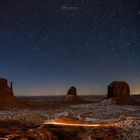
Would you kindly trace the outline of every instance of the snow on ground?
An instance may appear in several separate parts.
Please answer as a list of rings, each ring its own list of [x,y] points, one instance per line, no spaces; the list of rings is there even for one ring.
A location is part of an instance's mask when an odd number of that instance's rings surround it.
[[[120,122],[115,123],[116,126],[122,128],[122,134],[120,135],[120,139],[133,140],[140,140],[140,118],[131,117],[127,117],[126,120],[118,121]]]
[[[59,117],[68,116],[66,117],[72,116],[73,118],[77,118],[81,121],[83,121],[95,123],[112,123],[123,130],[120,136],[120,139],[132,140],[136,140],[140,139],[140,106],[123,106],[111,104],[103,103],[95,103],[97,104],[93,104],[73,105],[66,105],[66,107],[52,110],[47,108],[46,110],[31,109],[27,109],[6,111],[0,111],[0,120],[15,120],[24,121],[22,120],[29,121],[33,121],[35,122],[40,121],[44,122],[46,120],[54,119]]]
[[[132,117],[140,117],[140,106],[129,106],[111,105],[106,105],[99,103],[95,103],[97,104],[91,104],[73,105],[65,106],[67,107],[60,109],[54,109],[52,110],[47,108],[46,110],[30,109],[15,110],[7,111],[0,111],[0,120],[11,119],[15,120],[13,119],[19,120],[17,119],[34,120],[41,120],[52,119],[63,116],[67,116],[71,115],[81,120],[92,121],[96,121],[98,122],[103,120],[106,121],[111,121],[115,120],[115,121],[119,120],[123,118]]]

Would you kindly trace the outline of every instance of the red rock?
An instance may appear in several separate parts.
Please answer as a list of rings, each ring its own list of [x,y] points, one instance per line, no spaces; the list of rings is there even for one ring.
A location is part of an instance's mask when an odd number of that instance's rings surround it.
[[[71,87],[70,87],[68,91],[66,96],[65,96],[63,101],[67,103],[78,103],[82,102],[82,99],[78,96],[77,95],[77,89],[73,86]]]
[[[9,87],[7,83],[8,83],[7,80],[8,79],[0,78],[0,109],[4,109],[16,107],[19,107],[20,103],[16,98],[14,95],[13,90],[12,82],[11,81],[11,86]]]
[[[77,89],[73,86],[72,87],[71,86],[67,92],[67,95],[77,95]]]
[[[124,81],[115,81],[111,83],[108,87],[108,92],[107,96],[108,98],[117,97],[129,97],[130,95],[130,89],[128,84]]]
[[[13,95],[13,90],[12,81],[11,83],[11,87],[8,86],[7,81],[6,79],[2,78],[0,78],[0,95],[2,96],[3,95],[4,96]]]
[[[113,98],[113,100],[117,103],[115,104],[125,105],[123,104],[128,105],[132,105],[137,104],[137,103],[134,98],[133,99],[130,95],[130,89],[128,84],[124,81],[115,81],[111,83],[108,87],[107,99],[108,98]]]

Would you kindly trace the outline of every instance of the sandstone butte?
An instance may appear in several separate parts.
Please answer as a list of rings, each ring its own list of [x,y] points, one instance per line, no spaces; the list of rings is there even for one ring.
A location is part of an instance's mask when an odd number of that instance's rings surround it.
[[[21,104],[14,95],[13,88],[13,83],[11,82],[10,86],[8,86],[8,82],[7,79],[1,78],[0,79],[0,109],[4,109],[16,107],[19,107]]]

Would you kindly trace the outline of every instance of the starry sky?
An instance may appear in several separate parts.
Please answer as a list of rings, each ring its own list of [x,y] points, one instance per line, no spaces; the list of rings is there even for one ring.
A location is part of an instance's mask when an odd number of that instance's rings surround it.
[[[0,77],[4,77],[14,82],[15,95],[64,95],[69,87],[75,85],[78,89],[78,94],[87,94],[98,95],[107,93],[107,85],[114,80],[124,80],[129,83],[131,89],[131,93],[140,93],[140,0],[0,0]]]

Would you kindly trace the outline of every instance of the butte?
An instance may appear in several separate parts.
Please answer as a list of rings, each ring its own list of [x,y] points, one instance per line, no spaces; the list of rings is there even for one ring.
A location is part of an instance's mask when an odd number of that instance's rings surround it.
[[[76,87],[73,86],[69,88],[67,92],[67,94],[64,98],[63,101],[66,103],[80,103],[84,101],[77,95],[77,91]]]
[[[1,78],[0,79],[0,109],[6,109],[19,107],[21,103],[18,101],[14,95],[13,89],[13,85],[11,81],[10,87],[9,85],[8,87],[8,83],[7,79]]]
[[[110,98],[116,101],[116,104],[127,104],[125,105],[129,104],[127,105],[131,104],[135,104],[135,100],[130,96],[130,88],[128,84],[124,81],[113,81],[112,83],[108,85],[108,90],[106,99],[109,99]]]

